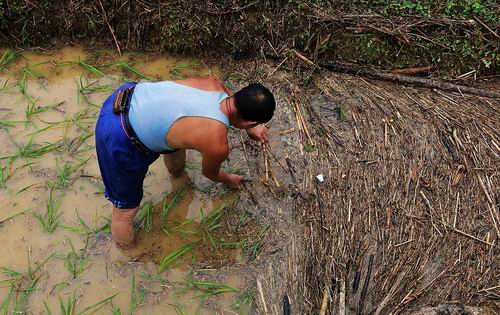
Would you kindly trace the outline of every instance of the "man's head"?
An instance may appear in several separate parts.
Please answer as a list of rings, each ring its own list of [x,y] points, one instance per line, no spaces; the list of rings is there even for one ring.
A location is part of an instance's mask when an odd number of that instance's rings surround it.
[[[234,104],[239,117],[232,122],[233,125],[238,128],[247,129],[259,124],[268,122],[272,118],[275,108],[275,102],[273,94],[266,88],[262,84],[254,83],[240,90],[234,94]]]

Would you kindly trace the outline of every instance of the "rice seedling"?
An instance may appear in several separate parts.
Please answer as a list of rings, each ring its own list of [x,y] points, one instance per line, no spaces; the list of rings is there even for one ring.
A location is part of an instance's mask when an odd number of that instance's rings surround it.
[[[12,168],[13,159],[9,159],[4,167],[0,165],[0,188],[5,188],[8,180],[11,178],[13,173]]]
[[[5,130],[12,127],[15,127],[16,123],[14,121],[4,120],[0,120],[0,129],[5,129]]]
[[[52,190],[51,190],[48,201],[46,207],[46,212],[43,216],[37,212],[32,213],[39,222],[41,226],[43,231],[47,233],[53,233],[55,229],[59,226],[61,214],[58,209],[60,205],[61,199],[54,199]]]
[[[18,151],[13,155],[0,157],[0,160],[9,159],[26,158],[24,159],[34,158],[38,158],[51,151],[55,150],[59,145],[58,143],[50,143],[44,146],[42,146],[33,143],[33,137],[28,142],[24,144],[19,144],[15,142],[11,139],[16,147]]]
[[[116,307],[112,309],[112,315],[122,315],[122,313],[120,309]]]
[[[13,296],[14,290],[14,286],[15,285],[11,284],[8,292],[7,295],[2,302],[2,304],[0,304],[0,314],[4,315],[8,314],[8,313],[10,302]]]
[[[96,234],[102,231],[106,232],[110,232],[110,219],[106,217],[99,217],[96,221],[95,227],[93,228],[92,228],[83,220],[79,214],[78,210],[75,210],[78,221],[79,226],[78,227],[74,226],[60,225],[59,226],[65,230],[81,234]],[[104,219],[105,223],[100,225],[97,224],[100,222],[100,219]]]
[[[137,287],[135,279],[135,273],[133,273],[132,276],[131,296],[130,301],[130,312],[131,314],[135,314],[137,308],[144,300],[144,291],[141,287]]]
[[[175,262],[183,256],[189,251],[195,247],[196,243],[194,242],[190,242],[173,251],[169,254],[163,257],[163,258],[158,268],[158,272],[160,273],[166,270]]]
[[[154,207],[152,201],[147,201],[149,202],[144,203],[142,207],[139,210],[137,214],[134,219],[134,228],[137,230],[143,225],[144,230],[149,233],[151,231],[153,224],[153,215]]]
[[[49,185],[53,188],[59,189],[63,189],[68,188],[71,182],[71,177],[75,171],[76,171],[77,167],[72,165],[67,162],[66,162],[63,167],[61,167],[57,166],[56,173],[57,171],[57,176],[55,181],[54,182],[50,182]]]
[[[175,304],[171,304],[174,309],[174,311],[175,311],[177,315],[186,315],[186,311],[185,313],[183,306],[181,304],[177,303]]]
[[[7,70],[8,65],[15,61],[20,55],[19,53],[13,50],[9,49],[8,49],[6,50],[5,50],[1,58],[0,59],[0,70],[3,71]]]
[[[37,105],[38,99],[34,100],[30,100],[27,102],[27,106],[25,110],[25,116],[28,121],[32,119],[32,117],[36,115],[56,108],[60,106],[66,102],[64,101],[60,102],[52,105],[42,106]]]
[[[237,200],[235,198],[215,209],[206,216],[204,214],[203,209],[200,209],[201,216],[202,220],[200,222],[198,227],[203,235],[209,236],[211,238],[210,234],[214,231],[222,226],[222,218],[225,210],[231,206]]]
[[[184,79],[185,77],[182,73],[182,71],[189,68],[194,67],[198,65],[198,62],[195,60],[188,62],[180,62],[173,65],[172,66],[170,70],[170,74],[171,78],[178,80],[179,79]]]
[[[165,199],[165,201],[162,208],[161,215],[162,220],[166,220],[168,217],[173,208],[175,208],[177,205],[183,198],[187,190],[186,187],[184,187],[178,190],[177,190],[171,200],[167,203]]]
[[[97,65],[93,65],[86,61],[79,59],[78,60],[63,62],[58,64],[57,66],[77,66],[91,74],[95,75],[96,76],[102,77],[106,75]]]
[[[85,265],[85,253],[88,243],[88,237],[85,247],[82,249],[80,254],[77,254],[73,246],[72,242],[68,239],[71,248],[66,257],[64,263],[64,267],[69,271],[72,276],[72,279],[76,279],[87,268]]]
[[[27,92],[27,82],[25,78],[18,80],[17,85],[19,93],[29,102],[32,102],[32,99]]]
[[[65,141],[67,149],[67,151],[69,156],[73,156],[78,155],[85,152],[89,150],[93,150],[94,147],[89,145],[88,146],[84,146],[85,142],[94,135],[94,132],[86,129],[85,128],[78,136],[74,138],[69,141]]]
[[[77,164],[72,165],[67,161],[62,168],[57,164],[56,170],[57,176],[55,181],[49,182],[49,186],[53,188],[60,189],[66,189],[80,176],[74,176],[77,170],[86,164],[90,159],[90,157],[84,160]]]
[[[25,314],[25,307],[29,296],[36,290],[38,282],[42,275],[37,275],[37,273],[54,254],[49,255],[43,260],[32,266],[30,251],[28,251],[28,262],[27,271],[22,273],[7,267],[2,267],[1,269],[3,273],[10,277],[8,279],[0,281],[0,284],[10,284],[10,290],[0,306],[0,314]]]
[[[270,223],[267,224],[262,226],[257,233],[252,242],[248,243],[245,244],[245,250],[249,252],[249,260],[252,261],[256,259],[262,247],[262,239],[264,235],[270,227]]]
[[[136,75],[136,76],[146,80],[152,80],[152,78],[148,76],[145,75],[131,66],[131,65],[123,61],[118,61],[114,63],[114,66],[121,70],[125,75],[129,74],[133,74]]]
[[[246,288],[231,305],[231,307],[235,310],[239,311],[240,314],[243,314],[244,311],[249,309],[255,298],[256,292],[255,288]]]
[[[197,290],[201,292],[200,296],[204,302],[208,297],[219,295],[223,293],[232,292],[239,292],[240,290],[236,288],[231,287],[223,283],[214,281],[199,281],[192,279],[192,275],[188,275],[187,280],[185,284],[185,290]]]
[[[40,278],[41,277],[36,277],[38,278],[30,279],[26,288],[19,290],[22,294],[16,296],[16,298],[14,306],[12,313],[15,314],[25,313],[25,308],[28,298],[35,290],[37,285]]]
[[[33,65],[27,65],[20,69],[18,74],[25,80],[27,77],[31,77],[35,79],[37,79],[43,77],[44,75],[36,69],[38,67],[46,64],[50,62],[46,61],[45,62],[41,62]]]
[[[60,314],[67,315],[73,315],[75,314],[76,306],[76,302],[75,293],[72,293],[74,294],[68,296],[68,297],[65,304],[64,300],[60,297],[59,296]]]
[[[119,292],[110,296],[99,301],[92,305],[85,307],[82,311],[78,312],[78,315],[81,315],[91,311],[94,312],[95,312],[98,307],[103,305],[112,300],[115,296],[119,294],[121,292]]]
[[[100,85],[98,84],[99,80],[97,80],[93,82],[85,84],[83,84],[83,76],[80,76],[80,79],[79,92],[84,95],[89,94],[102,92],[103,93],[109,93],[113,91],[115,89],[110,85]]]

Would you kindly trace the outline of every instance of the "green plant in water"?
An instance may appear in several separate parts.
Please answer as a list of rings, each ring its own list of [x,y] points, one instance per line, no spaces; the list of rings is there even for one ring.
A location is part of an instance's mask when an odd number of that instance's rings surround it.
[[[250,256],[249,259],[251,260],[255,260],[257,256],[260,252],[262,247],[262,242],[264,234],[266,233],[270,226],[270,224],[266,224],[261,227],[255,236],[252,242],[251,243],[247,243],[245,247],[246,250],[249,251]]]
[[[56,200],[53,196],[52,190],[51,190],[48,201],[46,207],[46,213],[42,216],[39,212],[34,212],[33,214],[40,224],[44,232],[53,233],[58,226],[59,226],[61,214],[58,210],[61,200]]]
[[[248,309],[252,303],[255,298],[256,290],[253,288],[246,288],[231,305],[231,307],[235,310],[239,311],[240,314],[243,314],[243,311],[248,310]]]
[[[179,259],[189,251],[194,248],[196,244],[195,242],[190,242],[192,243],[188,243],[173,251],[169,254],[164,257],[163,258],[158,268],[158,272],[162,272],[166,270],[175,262]]]
[[[68,315],[73,315],[75,314],[76,306],[76,302],[75,293],[74,293],[68,297],[65,304],[64,300],[60,297],[59,296],[59,301],[61,313],[59,314]]]
[[[176,63],[172,66],[170,70],[170,74],[171,78],[178,80],[179,79],[184,79],[185,77],[182,73],[182,71],[189,68],[194,67],[198,65],[198,62],[195,60],[188,62],[182,62]]]
[[[115,63],[114,62],[114,66],[121,70],[123,73],[128,74],[132,73],[133,74],[143,79],[148,80],[152,80],[152,78],[144,74],[137,70],[127,63],[123,61],[119,61]]]
[[[37,105],[38,99],[35,100],[27,99],[27,106],[25,110],[25,114],[26,118],[28,121],[32,119],[32,117],[36,115],[56,108],[60,106],[65,103],[64,101],[51,105],[45,106],[41,106]]]
[[[175,192],[175,193],[171,200],[170,200],[168,204],[165,199],[165,201],[162,208],[161,215],[162,220],[166,220],[168,217],[173,208],[175,208],[178,204],[184,197],[185,194],[187,190],[186,187],[183,187]]]
[[[19,74],[23,79],[24,80],[28,77],[33,77],[31,78],[37,79],[43,77],[44,75],[36,69],[38,67],[42,65],[44,65],[48,63],[48,61],[44,61],[46,62],[42,62],[32,65],[27,65],[22,68],[19,72]]]
[[[175,311],[177,315],[186,315],[186,311],[185,313],[184,308],[181,304],[177,303],[175,304],[171,304],[174,309],[174,311]]]
[[[80,254],[77,254],[73,246],[72,241],[68,240],[71,248],[66,257],[64,263],[65,268],[69,271],[72,276],[73,279],[75,279],[81,274],[82,274],[85,268],[85,251],[88,243],[86,243],[86,247],[82,250]],[[87,240],[88,242],[88,237]]]
[[[54,143],[50,144],[50,143],[45,146],[40,147],[39,145],[33,143],[33,138],[29,138],[31,139],[25,144],[20,144],[16,143],[12,140],[17,148],[17,151],[15,155],[6,156],[0,157],[0,160],[9,159],[15,159],[20,157],[25,159],[32,158],[38,158],[51,151],[58,147],[58,143]]]
[[[19,53],[10,49],[6,49],[0,59],[0,69],[1,71],[5,71],[7,69],[8,65],[15,61],[20,55]]]
[[[99,70],[99,66],[90,64],[89,62],[84,60],[78,59],[79,60],[69,61],[63,62],[58,64],[57,66],[77,66],[91,74],[101,77],[105,76],[105,74],[100,68]]]
[[[239,292],[240,290],[236,288],[231,287],[223,283],[214,281],[197,281],[193,279],[191,274],[189,274],[185,286],[185,290],[197,290],[201,292],[200,296],[204,302],[208,297],[219,295],[223,293],[232,292]]]
[[[138,212],[134,218],[134,230],[138,230],[142,224],[145,231],[149,233],[151,231],[153,224],[153,217],[154,207],[152,202],[148,201],[140,208]]]

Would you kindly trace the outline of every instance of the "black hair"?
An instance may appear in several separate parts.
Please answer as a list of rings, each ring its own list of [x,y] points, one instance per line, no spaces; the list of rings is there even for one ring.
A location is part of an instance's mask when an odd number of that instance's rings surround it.
[[[254,121],[258,123],[263,123],[268,122],[272,118],[275,108],[275,102],[273,94],[266,88],[262,85],[257,83],[253,83],[235,93],[234,95],[235,99],[235,106],[241,118],[247,121]]]

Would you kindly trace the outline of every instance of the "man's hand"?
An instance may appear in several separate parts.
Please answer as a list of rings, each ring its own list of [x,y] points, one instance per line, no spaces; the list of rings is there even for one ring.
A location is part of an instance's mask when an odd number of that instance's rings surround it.
[[[234,189],[239,189],[241,184],[244,180],[244,177],[239,175],[233,174],[228,174],[227,177],[227,181],[226,179],[225,183],[229,188]]]
[[[258,141],[263,143],[267,143],[268,141],[268,129],[262,124],[256,126],[252,128],[246,129],[248,136],[253,140]]]

